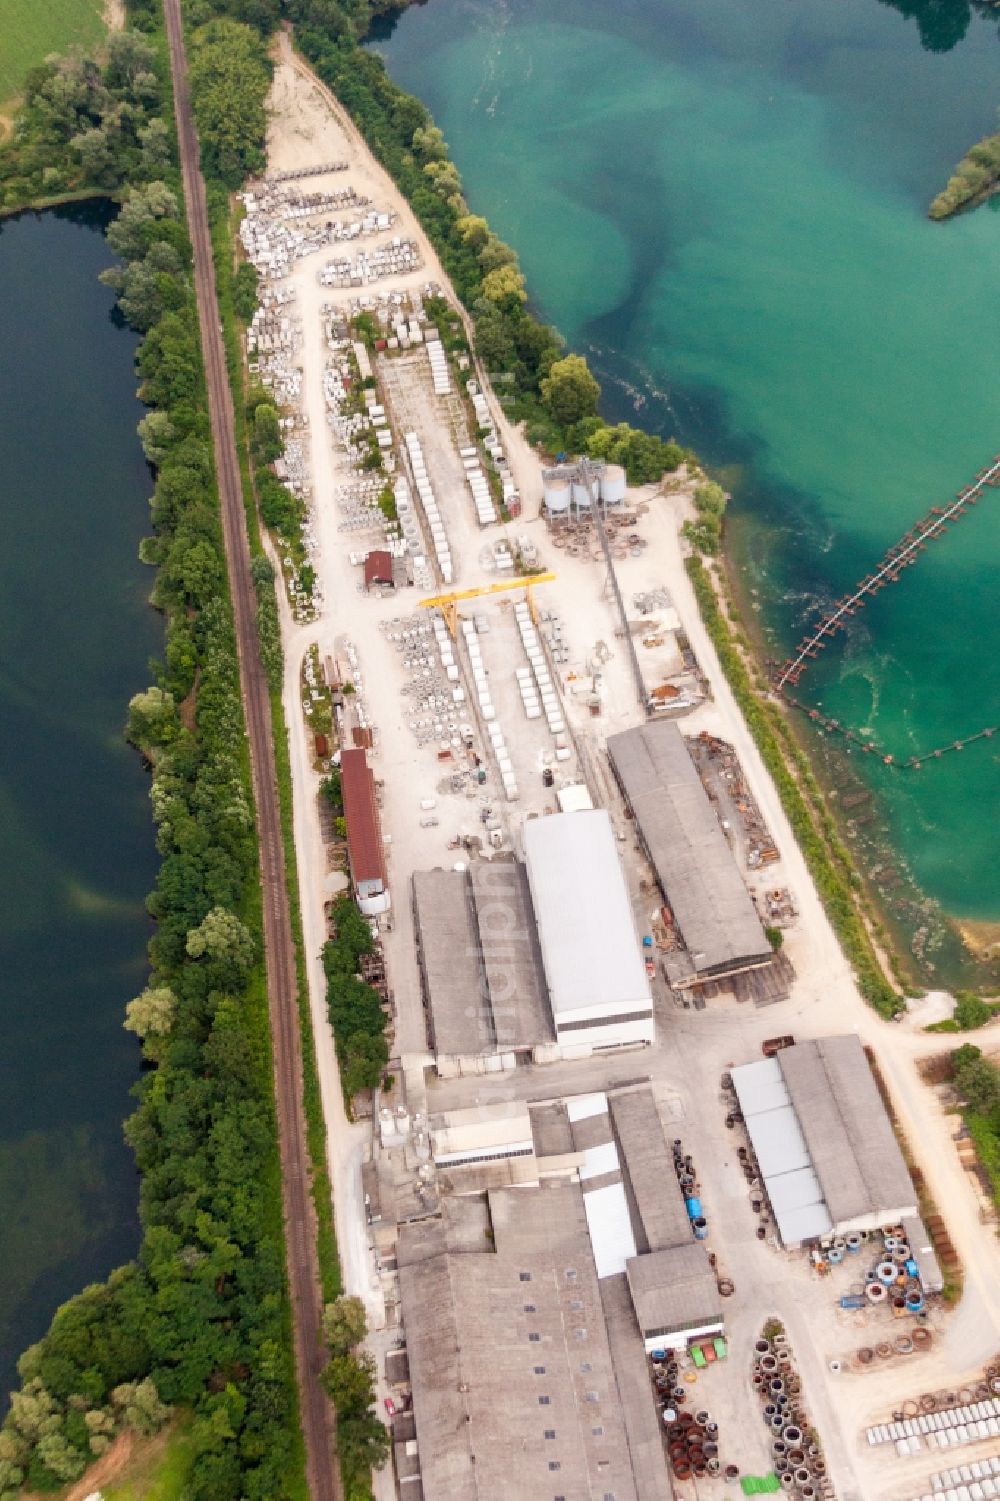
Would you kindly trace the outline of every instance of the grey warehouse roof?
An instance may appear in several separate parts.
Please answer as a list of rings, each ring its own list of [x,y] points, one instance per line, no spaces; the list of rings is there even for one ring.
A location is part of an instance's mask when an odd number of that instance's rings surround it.
[[[853,1035],[800,1043],[780,1051],[776,1057],[732,1070],[733,1082],[784,1243],[793,1245],[854,1224],[886,1224],[915,1211],[915,1191],[859,1039]]]
[[[439,869],[412,874],[414,913],[420,961],[430,1013],[433,1046],[436,1052],[471,1055],[494,1050],[495,1045],[480,954],[470,883],[465,872]]]
[[[627,1264],[626,1273],[639,1327],[647,1337],[654,1332],[672,1332],[717,1324],[723,1320],[722,1302],[715,1276],[708,1264],[703,1245],[693,1240],[689,1234],[687,1243],[633,1258]]]
[[[413,907],[420,962],[435,1052],[443,1055],[474,1056],[552,1041],[554,1036],[526,875],[517,862],[499,859],[473,865],[471,870],[432,870],[413,874]]]
[[[556,814],[528,821],[524,827],[526,865],[552,1007],[557,1028],[575,1017],[651,1012],[652,1002],[612,825],[607,810],[599,809]]]
[[[472,864],[470,873],[481,949],[497,1046],[501,1049],[527,1042],[552,1041],[554,1034],[527,875],[522,863],[512,859],[496,858]]]
[[[445,1225],[436,1238],[408,1224],[400,1232],[400,1281],[422,1481],[425,1493],[436,1501],[532,1501],[557,1494],[598,1501],[612,1493],[618,1501],[637,1501],[637,1491],[617,1382],[579,1188],[567,1184],[543,1190],[504,1190],[489,1194],[494,1243],[481,1236],[477,1252],[453,1245]]]
[[[894,1221],[917,1208],[913,1184],[858,1037],[852,1034],[800,1044],[777,1054],[783,1078],[800,1123],[827,1204],[835,1225],[874,1212]]]
[[[626,799],[635,814],[644,844],[698,973],[720,971],[769,958],[772,951],[741,875],[677,724],[663,719],[608,737],[608,752]]]
[[[660,1120],[651,1089],[646,1086],[640,1089],[611,1093],[608,1098],[615,1137],[627,1175],[627,1197],[632,1215],[636,1247],[639,1252],[657,1251],[673,1245],[695,1246],[703,1266],[708,1268],[704,1246],[693,1242],[691,1225],[684,1199],[673,1170]]]

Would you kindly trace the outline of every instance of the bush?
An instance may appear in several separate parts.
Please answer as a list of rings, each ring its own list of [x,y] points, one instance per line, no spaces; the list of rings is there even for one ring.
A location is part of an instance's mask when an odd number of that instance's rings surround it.
[[[377,991],[361,979],[358,974],[361,956],[372,951],[373,941],[369,926],[352,898],[346,896],[339,898],[333,909],[335,936],[324,946],[323,959],[327,980],[327,1001],[340,1067],[343,1090],[348,1099],[361,1090],[377,1087],[388,1060],[388,1047],[384,1035],[388,1020]]]
[[[959,164],[945,188],[933,201],[928,211],[931,219],[942,220],[955,214],[995,188],[1000,181],[1000,131],[984,138],[971,148]]]
[[[996,1009],[971,992],[959,992],[953,1018],[961,1030],[972,1030],[981,1027],[993,1019]]]

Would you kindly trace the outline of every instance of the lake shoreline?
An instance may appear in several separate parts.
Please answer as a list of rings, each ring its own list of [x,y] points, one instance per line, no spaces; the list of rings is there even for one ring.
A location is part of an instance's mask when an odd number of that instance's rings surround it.
[[[428,100],[465,176],[474,208],[520,249],[534,300],[593,359],[606,386],[602,408],[690,445],[734,495],[726,553],[753,597],[751,624],[763,606],[769,656],[777,658],[923,514],[959,490],[997,445],[988,409],[971,397],[995,389],[985,358],[992,315],[970,324],[963,312],[993,261],[996,221],[989,212],[967,217],[945,237],[924,216],[935,178],[951,169],[994,100],[995,86],[970,36],[961,61],[940,62],[895,15],[852,1],[831,29],[818,4],[808,4],[800,26],[816,36],[807,67],[783,48],[790,22],[772,18],[756,38],[760,70],[742,71],[728,21],[755,24],[743,0],[726,0],[723,16],[693,18],[687,0],[666,0],[667,39],[658,43],[652,4],[640,4],[615,39],[594,3],[577,10],[557,0],[541,19],[520,3],[501,21],[483,3],[440,2],[403,15],[392,35],[375,42],[397,83]],[[979,732],[996,692],[984,560],[996,533],[996,504],[984,503],[957,533],[851,623],[850,634],[809,673],[804,701],[904,761]],[[996,918],[987,832],[975,811],[996,789],[996,759],[986,742],[914,772],[887,773],[854,750],[843,757],[877,801],[869,807],[846,786],[847,808],[831,798],[862,870],[874,864],[879,906],[904,933],[928,924],[910,875],[926,896],[930,922]],[[846,65],[843,41],[857,48],[892,49],[894,72],[919,82],[930,127],[914,134],[911,104],[886,111]],[[643,140],[636,92],[675,127],[660,150],[652,139],[621,184],[599,176],[612,151]],[[786,153],[788,132],[807,126],[817,159],[808,170],[830,169],[829,192],[802,184]],[[964,984],[973,965],[950,935],[924,979],[936,985],[943,973]],[[936,350],[941,321],[925,315],[939,300],[968,351]],[[795,727],[825,778],[828,739],[804,723]],[[713,77],[723,93],[721,105],[694,89]],[[545,96],[546,128],[532,145],[539,99]],[[684,106],[697,97],[705,119],[697,130]],[[955,109],[954,69],[968,86]],[[796,184],[807,191],[791,210],[784,203]],[[725,130],[743,120],[745,147]],[[990,965],[975,983],[997,985]],[[576,100],[590,103],[574,127]],[[899,270],[886,277],[886,249]]]

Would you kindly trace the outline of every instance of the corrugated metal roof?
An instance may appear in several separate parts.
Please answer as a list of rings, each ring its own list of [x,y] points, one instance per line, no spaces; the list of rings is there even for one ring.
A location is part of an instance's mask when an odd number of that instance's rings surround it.
[[[741,1066],[739,1070],[738,1098],[744,1114],[779,1108],[789,1103],[789,1097],[776,1058],[771,1058],[760,1062]]]
[[[822,1057],[832,1091],[840,1104],[845,1129],[862,1173],[871,1205],[886,1212],[887,1218],[899,1219],[904,1208],[917,1206],[914,1187],[890,1120],[883,1103],[859,1038],[852,1034],[819,1040],[816,1045]]]
[[[598,1279],[625,1272],[627,1262],[637,1254],[623,1185],[618,1183],[584,1193],[583,1199]]]
[[[532,906],[526,871],[520,861],[496,856],[491,860],[472,863],[470,874],[482,962],[487,982],[494,1031],[498,1049],[555,1041],[555,1035],[547,993],[534,911]]]
[[[652,1002],[611,821],[605,809],[556,814],[528,821],[524,827],[526,866],[537,923],[549,994],[556,1026],[577,1017],[612,1018],[615,1013],[651,1012]]]
[[[668,1248],[629,1260],[626,1271],[638,1323],[642,1332],[669,1331],[722,1324],[723,1319],[722,1301],[714,1272],[710,1269],[702,1245],[689,1239],[686,1245]]]
[[[777,1176],[769,1182],[769,1193],[773,1209],[777,1215],[788,1214],[814,1206],[828,1223],[829,1218],[818,1179],[812,1167],[804,1167]]]
[[[341,753],[341,787],[347,831],[348,851],[352,877],[356,885],[369,881],[380,881],[386,886],[385,864],[374,780],[364,749],[345,748]]]
[[[640,1251],[657,1251],[673,1245],[692,1243],[692,1231],[683,1196],[673,1171],[664,1134],[651,1089],[647,1087],[613,1093],[609,1097],[610,1113],[637,1220],[636,1242]]]
[[[915,1191],[859,1039],[854,1034],[800,1043],[780,1051],[775,1058],[733,1069],[732,1078],[783,1241],[790,1244],[857,1223],[887,1224],[915,1210]]]
[[[910,1247],[913,1258],[916,1262],[921,1283],[926,1292],[938,1292],[943,1288],[944,1280],[940,1264],[927,1229],[919,1215],[903,1216],[901,1223],[904,1234]]]
[[[393,562],[391,554],[387,551],[381,550],[375,550],[366,555],[363,566],[365,587],[369,588],[374,584],[386,584],[391,585],[393,581]]]
[[[916,1194],[858,1036],[851,1034],[797,1045],[776,1055],[783,1077],[797,1112],[834,1224],[843,1224],[858,1218],[875,1216],[884,1223],[916,1210]]]
[[[474,916],[471,886],[466,872],[438,869],[412,873],[414,918],[420,966],[425,985],[434,1051],[442,1054],[476,1056],[496,1047]]]
[[[659,881],[674,914],[684,942],[698,972],[718,971],[771,957],[771,949],[744,882],[677,724],[663,719],[608,737],[607,750],[628,802],[634,812]]]
[[[826,1234],[833,1226],[803,1133],[783,1079],[777,1057],[732,1069],[731,1076],[782,1241],[789,1245]]]
[[[795,1112],[790,1103],[783,1107],[753,1114],[745,1118],[754,1122],[753,1138],[754,1148],[762,1174],[767,1179],[787,1173],[793,1173],[812,1166],[812,1161]]]
[[[872,1207],[864,1177],[851,1145],[840,1103],[832,1088],[816,1044],[806,1043],[783,1051],[787,1056],[778,1055],[779,1064],[813,1160],[834,1223],[846,1222],[868,1214]]]
[[[619,1161],[615,1144],[609,1141],[585,1150],[583,1163],[579,1169],[580,1180],[586,1180],[617,1171],[619,1167]]]

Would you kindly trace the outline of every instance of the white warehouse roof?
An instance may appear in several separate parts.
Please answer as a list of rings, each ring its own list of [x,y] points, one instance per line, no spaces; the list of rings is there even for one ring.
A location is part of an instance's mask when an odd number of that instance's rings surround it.
[[[652,1001],[612,824],[606,809],[555,814],[528,821],[524,827],[525,858],[556,1030],[641,1014],[651,1019]]]

